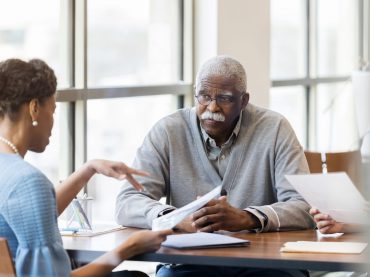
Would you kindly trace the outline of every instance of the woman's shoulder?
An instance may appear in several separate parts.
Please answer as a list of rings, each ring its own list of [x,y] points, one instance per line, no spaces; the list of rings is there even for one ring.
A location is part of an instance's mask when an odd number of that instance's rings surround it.
[[[8,191],[16,189],[23,189],[29,186],[34,183],[38,183],[38,185],[33,187],[36,190],[50,188],[51,184],[45,175],[38,169],[26,161],[24,161],[21,157],[17,157],[13,155],[6,155],[0,154],[0,167],[2,174],[0,175],[0,179],[2,184],[2,188]]]

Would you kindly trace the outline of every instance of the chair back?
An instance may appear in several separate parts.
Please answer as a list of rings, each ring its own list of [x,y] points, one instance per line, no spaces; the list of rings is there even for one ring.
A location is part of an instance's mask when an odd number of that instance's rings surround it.
[[[15,277],[16,275],[14,266],[10,250],[6,239],[4,238],[0,238],[0,277]]]
[[[342,171],[346,172],[352,181],[361,192],[362,188],[361,179],[362,175],[361,171],[362,163],[361,153],[358,149],[354,151],[342,152],[331,152],[325,153],[305,151],[305,154],[309,167],[311,173],[316,173],[337,172]]]

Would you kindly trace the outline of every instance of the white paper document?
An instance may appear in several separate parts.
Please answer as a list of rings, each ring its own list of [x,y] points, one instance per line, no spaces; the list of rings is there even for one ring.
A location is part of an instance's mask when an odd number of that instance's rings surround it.
[[[250,244],[249,240],[245,240],[224,235],[212,233],[207,233],[200,232],[196,233],[172,235],[167,236],[167,240],[162,243],[162,246],[177,248],[186,249],[196,249],[209,248],[230,247],[245,246]]]
[[[91,230],[87,229],[75,228],[60,228],[60,232],[62,236],[86,237],[90,237],[108,233],[125,229],[126,227],[115,224],[96,224],[98,225],[93,225]]]
[[[295,242],[286,242],[280,250],[282,252],[294,252],[317,253],[323,253],[344,254],[360,254],[366,247],[368,243],[350,242],[328,242],[306,241],[299,241]]]
[[[348,223],[366,224],[369,221],[368,216],[365,211],[365,205],[366,201],[354,185],[346,173],[342,172],[337,173],[316,174],[302,175],[286,175],[287,179],[292,185],[312,207],[316,207],[323,213],[329,214],[334,219],[339,222]]]
[[[211,200],[215,198],[220,196],[221,191],[222,187],[219,186],[214,189],[200,198],[186,205],[167,214],[163,216],[157,218],[152,221],[152,230],[156,231],[161,230],[170,229],[176,226],[180,222],[184,219],[191,214],[204,206]]]

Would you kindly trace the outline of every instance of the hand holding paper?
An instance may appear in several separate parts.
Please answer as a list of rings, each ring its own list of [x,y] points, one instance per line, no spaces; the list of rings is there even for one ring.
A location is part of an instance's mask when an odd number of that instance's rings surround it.
[[[354,224],[366,224],[368,220],[368,216],[365,211],[366,202],[365,200],[350,180],[346,173],[341,172],[339,173],[316,174],[304,175],[287,175],[286,178],[292,185],[312,207],[316,207],[321,213],[330,215],[335,220],[338,222]]]
[[[227,196],[221,196],[220,198],[209,201],[206,206],[193,213],[192,217],[193,225],[197,231],[204,232],[212,232],[221,230],[234,231],[238,231],[250,229],[255,229],[261,227],[260,221],[253,214],[248,211],[237,208],[231,205],[227,200]]]
[[[202,207],[208,203],[212,199],[220,196],[221,188],[223,187],[219,186],[214,189],[200,198],[190,203],[185,206],[167,214],[158,218],[154,219],[152,223],[152,230],[155,231],[170,229],[176,226],[180,222],[188,216]]]

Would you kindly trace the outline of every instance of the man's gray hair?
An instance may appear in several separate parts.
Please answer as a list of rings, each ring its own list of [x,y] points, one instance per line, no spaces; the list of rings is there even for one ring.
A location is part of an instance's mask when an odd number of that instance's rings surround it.
[[[236,78],[235,89],[241,92],[246,92],[246,73],[242,65],[238,61],[233,58],[229,56],[223,55],[219,55],[221,56],[216,56],[206,61],[200,68],[196,77],[196,88],[200,86],[201,81],[209,76],[216,75],[221,75],[227,78]]]

